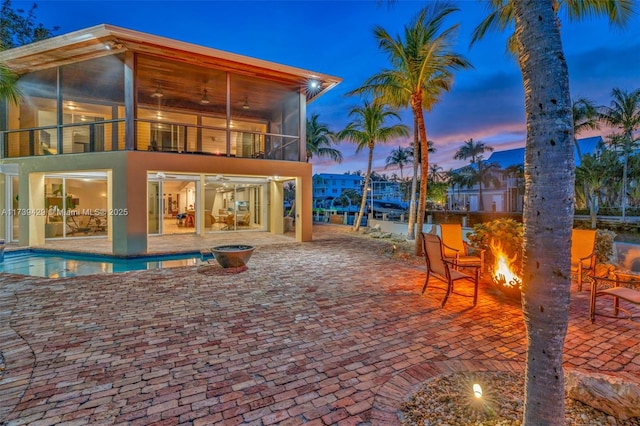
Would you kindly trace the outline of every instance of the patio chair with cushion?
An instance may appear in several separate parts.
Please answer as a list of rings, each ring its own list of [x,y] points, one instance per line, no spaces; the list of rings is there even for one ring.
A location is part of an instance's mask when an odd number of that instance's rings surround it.
[[[462,226],[459,224],[439,224],[444,248],[444,256],[446,260],[452,262],[455,268],[458,269],[461,267],[479,267],[481,274],[484,270],[484,249],[474,247],[465,242],[462,235]]]
[[[589,272],[594,273],[596,264],[596,255],[595,251],[596,235],[596,230],[588,229],[572,229],[571,257],[571,273],[577,275],[578,291],[582,291],[582,284],[584,275]]]
[[[436,235],[426,233],[422,233],[423,241],[423,247],[427,268],[425,283],[422,290],[422,295],[426,291],[429,281],[432,276],[446,283],[446,288],[439,288],[447,291],[441,305],[443,308],[452,292],[454,294],[454,284],[456,281],[465,280],[472,282],[474,286],[473,295],[467,294],[455,293],[465,297],[473,297],[473,307],[477,304],[479,276],[479,266],[466,265],[475,269],[475,273],[471,275],[461,272],[453,268],[453,263],[445,259],[444,254],[444,247],[440,238]]]

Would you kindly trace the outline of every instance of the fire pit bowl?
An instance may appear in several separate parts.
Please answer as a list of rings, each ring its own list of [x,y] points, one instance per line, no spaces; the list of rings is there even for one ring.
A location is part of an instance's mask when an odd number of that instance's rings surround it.
[[[211,250],[217,262],[224,268],[246,269],[246,265],[255,249],[255,247],[247,245],[223,245],[214,247]]]

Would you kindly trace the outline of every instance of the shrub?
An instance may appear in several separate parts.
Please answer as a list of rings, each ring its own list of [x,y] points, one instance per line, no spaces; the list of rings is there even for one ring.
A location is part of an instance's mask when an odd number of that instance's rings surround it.
[[[493,239],[494,244],[499,242],[502,246],[502,250],[510,256],[516,256],[514,260],[513,266],[518,269],[515,273],[519,274],[522,264],[523,242],[524,244],[523,231],[524,231],[523,224],[509,218],[502,218],[491,221],[474,225],[472,233],[468,234],[468,238],[471,245],[485,250],[485,262],[490,268],[494,265],[495,261],[490,245]]]
[[[488,222],[474,225],[473,232],[468,234],[468,238],[471,245],[486,250],[485,255],[485,263],[491,267],[495,262],[490,246],[491,240],[500,241],[503,251],[511,256],[516,255],[514,266],[519,269],[522,267],[522,258],[524,239],[524,229],[523,224],[507,218],[502,218]],[[595,245],[596,257],[596,263],[608,263],[614,253],[614,240],[616,233],[612,231],[603,229],[598,229],[596,235],[596,241]],[[514,272],[520,274],[519,270]]]

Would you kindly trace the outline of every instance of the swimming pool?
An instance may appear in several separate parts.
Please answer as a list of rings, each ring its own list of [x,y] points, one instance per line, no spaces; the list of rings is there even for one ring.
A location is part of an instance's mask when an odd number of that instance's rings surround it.
[[[0,272],[54,278],[69,277],[105,273],[116,273],[132,271],[197,265],[203,260],[201,254],[193,252],[181,254],[149,256],[130,258],[120,258],[111,256],[47,251],[20,250],[13,252],[5,252],[4,262],[0,262]]]

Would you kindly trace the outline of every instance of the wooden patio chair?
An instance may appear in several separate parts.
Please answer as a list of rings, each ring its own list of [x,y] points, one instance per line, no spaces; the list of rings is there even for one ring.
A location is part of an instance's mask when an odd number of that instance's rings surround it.
[[[455,268],[458,269],[461,267],[479,267],[481,274],[484,270],[484,254],[485,250],[470,245],[464,241],[462,234],[462,226],[459,224],[439,224],[444,248],[444,256],[446,260],[452,262]]]
[[[439,288],[447,291],[441,305],[443,308],[452,292],[454,294],[454,282],[462,280],[467,280],[472,282],[474,286],[473,295],[459,293],[455,293],[465,297],[473,297],[473,307],[477,304],[479,276],[479,266],[466,265],[475,269],[474,275],[466,274],[453,268],[453,263],[445,259],[444,254],[444,247],[440,238],[436,235],[426,233],[422,233],[423,241],[423,249],[425,256],[427,269],[425,282],[422,291],[421,295],[426,291],[430,277],[436,278],[446,283],[446,288]]]
[[[583,276],[587,273],[594,273],[596,264],[595,241],[596,243],[596,230],[590,229],[572,229],[571,257],[571,273],[577,275],[578,291],[582,291]]]

